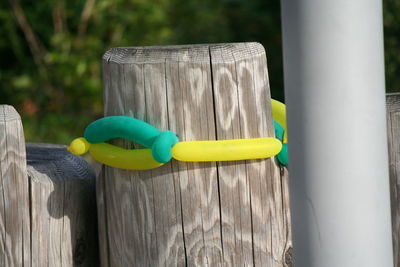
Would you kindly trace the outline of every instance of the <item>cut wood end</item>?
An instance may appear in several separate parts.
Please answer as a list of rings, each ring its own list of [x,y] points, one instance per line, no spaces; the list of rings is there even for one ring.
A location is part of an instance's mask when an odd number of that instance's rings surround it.
[[[213,54],[213,62],[233,62],[238,60],[242,60],[259,56],[265,56],[265,49],[260,43],[254,42],[247,42],[245,43],[232,43],[210,44],[183,45],[169,46],[158,46],[136,47],[118,47],[109,49],[103,56],[103,62],[106,63],[128,64],[161,63],[167,61],[190,62],[209,62],[211,51],[218,52]]]
[[[0,105],[0,122],[5,122],[17,120],[21,120],[21,118],[19,114],[13,106],[9,105]]]

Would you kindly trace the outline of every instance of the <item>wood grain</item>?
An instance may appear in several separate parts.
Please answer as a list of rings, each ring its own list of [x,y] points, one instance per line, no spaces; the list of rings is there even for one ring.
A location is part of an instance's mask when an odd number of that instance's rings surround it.
[[[386,98],[387,106],[388,141],[389,155],[390,186],[391,196],[391,205],[392,227],[393,246],[394,258],[394,267],[400,267],[400,96],[399,92],[394,94],[387,94]]]
[[[98,265],[97,221],[95,195],[95,173],[81,157],[75,156],[66,151],[66,147],[61,145],[37,144],[28,143],[26,148],[27,152],[27,172],[30,184],[30,209],[32,233],[32,266],[94,266]]]
[[[26,177],[26,161],[25,144],[21,120],[19,115],[12,106],[4,105],[0,105],[0,266],[31,266],[30,235],[29,205],[28,180]]]
[[[279,167],[274,159],[234,162],[189,163],[173,161],[157,169],[148,171],[126,171],[104,166],[97,183],[98,200],[100,249],[102,266],[291,266],[290,252],[291,247],[289,203],[287,189],[287,172]],[[274,136],[271,112],[270,97],[265,52],[262,46],[256,43],[193,45],[183,46],[112,48],[103,57],[105,116],[118,115],[132,116],[150,123],[162,130],[172,130],[183,140],[215,140]],[[135,147],[132,143],[118,139],[115,144],[128,148]]]
[[[82,158],[69,154],[64,146],[40,144],[25,144],[21,119],[13,107],[5,105],[0,105],[0,263],[0,267],[27,266],[98,266],[97,228],[95,194],[95,173]]]

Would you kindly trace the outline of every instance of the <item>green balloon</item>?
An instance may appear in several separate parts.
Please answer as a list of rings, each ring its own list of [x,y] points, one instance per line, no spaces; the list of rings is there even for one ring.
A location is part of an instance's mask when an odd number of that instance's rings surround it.
[[[285,166],[288,165],[288,148],[286,143],[283,143],[281,151],[278,153],[277,158],[280,164]],[[279,139],[282,143],[283,141],[284,131],[283,127],[276,121],[274,120],[275,135],[277,139]]]

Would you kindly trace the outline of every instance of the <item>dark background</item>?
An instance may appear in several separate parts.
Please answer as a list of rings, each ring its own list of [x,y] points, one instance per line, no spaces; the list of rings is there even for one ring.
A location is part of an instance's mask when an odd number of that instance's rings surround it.
[[[228,42],[257,41],[264,45],[267,55],[272,97],[283,101],[283,80],[280,15],[280,4],[279,0],[142,0],[42,0],[38,1],[16,0],[0,1],[0,103],[13,105],[22,116],[26,140],[32,142],[62,143],[66,144],[75,137],[81,136],[86,125],[92,121],[102,116],[102,93],[101,60],[103,53],[111,47]],[[387,92],[400,92],[400,0],[388,0],[383,2],[384,10],[385,54]]]

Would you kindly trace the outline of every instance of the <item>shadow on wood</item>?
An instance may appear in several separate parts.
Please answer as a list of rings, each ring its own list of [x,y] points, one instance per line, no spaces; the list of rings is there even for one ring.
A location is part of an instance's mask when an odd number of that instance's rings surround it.
[[[0,266],[98,266],[97,223],[95,197],[95,174],[82,158],[70,155],[63,146],[39,144],[28,144],[25,153],[25,144],[22,126],[18,113],[10,106],[0,105],[0,154],[1,158],[0,167]]]
[[[98,264],[97,219],[95,196],[95,175],[92,169],[88,168],[87,163],[80,157],[75,156],[66,151],[66,147],[57,145],[33,144],[27,143],[28,176],[30,180],[32,229],[43,229],[37,232],[40,236],[32,235],[37,238],[32,239],[32,250],[35,255],[43,255],[44,257],[36,257],[37,266],[45,266],[46,253],[51,253],[51,258],[56,259],[55,263],[60,262],[62,266],[94,266]],[[54,263],[49,262],[52,267]],[[35,239],[38,243],[34,243]]]

